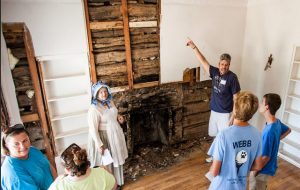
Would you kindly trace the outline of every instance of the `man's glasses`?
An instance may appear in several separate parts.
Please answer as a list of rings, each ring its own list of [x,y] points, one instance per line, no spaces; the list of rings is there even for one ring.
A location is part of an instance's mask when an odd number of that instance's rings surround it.
[[[61,155],[61,159],[66,163],[67,160],[66,159],[69,155],[73,155],[73,153],[79,150],[81,150],[81,148],[76,144],[74,143],[72,144],[64,150],[62,154]]]

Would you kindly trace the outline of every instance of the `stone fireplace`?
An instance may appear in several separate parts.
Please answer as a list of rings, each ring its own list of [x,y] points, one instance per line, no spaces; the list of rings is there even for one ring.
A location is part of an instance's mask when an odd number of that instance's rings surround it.
[[[128,91],[114,93],[114,100],[121,114],[125,115],[127,122],[123,127],[127,141],[128,150],[132,154],[136,146],[154,143],[160,143],[164,145],[168,145],[197,137],[201,138],[207,136],[207,131],[210,111],[209,106],[209,102],[211,87],[211,80],[198,82],[193,84],[187,83],[178,83],[162,84],[158,86],[132,90]]]

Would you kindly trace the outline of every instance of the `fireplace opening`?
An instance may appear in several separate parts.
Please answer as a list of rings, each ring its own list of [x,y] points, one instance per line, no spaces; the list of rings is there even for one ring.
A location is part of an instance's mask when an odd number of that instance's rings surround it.
[[[131,133],[133,149],[138,146],[141,145],[149,144],[154,143],[160,143],[166,145],[170,144],[169,143],[168,139],[169,129],[169,113],[167,108],[165,109],[161,109],[142,111],[137,111],[131,112],[130,122],[131,126]]]

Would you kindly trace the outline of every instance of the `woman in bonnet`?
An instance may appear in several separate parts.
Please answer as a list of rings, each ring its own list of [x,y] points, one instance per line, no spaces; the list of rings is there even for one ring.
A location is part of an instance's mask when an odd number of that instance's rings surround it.
[[[123,165],[128,155],[124,134],[120,124],[124,122],[124,118],[122,116],[118,115],[118,111],[112,100],[112,96],[110,88],[105,84],[99,81],[92,86],[92,98],[91,105],[88,112],[89,137],[88,144],[88,154],[90,158],[91,166],[92,167],[103,165],[103,161],[102,160],[105,149],[108,149],[111,154],[113,161],[113,163],[106,166],[114,175],[116,179],[119,186],[122,186],[124,183],[123,170]]]

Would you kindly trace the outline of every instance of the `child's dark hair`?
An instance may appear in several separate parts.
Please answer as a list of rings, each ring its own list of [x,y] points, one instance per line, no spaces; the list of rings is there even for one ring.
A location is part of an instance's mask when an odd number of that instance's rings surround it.
[[[270,113],[273,115],[275,115],[278,109],[280,108],[281,104],[281,99],[279,95],[274,93],[268,93],[263,96],[265,99],[265,105],[268,105]]]

